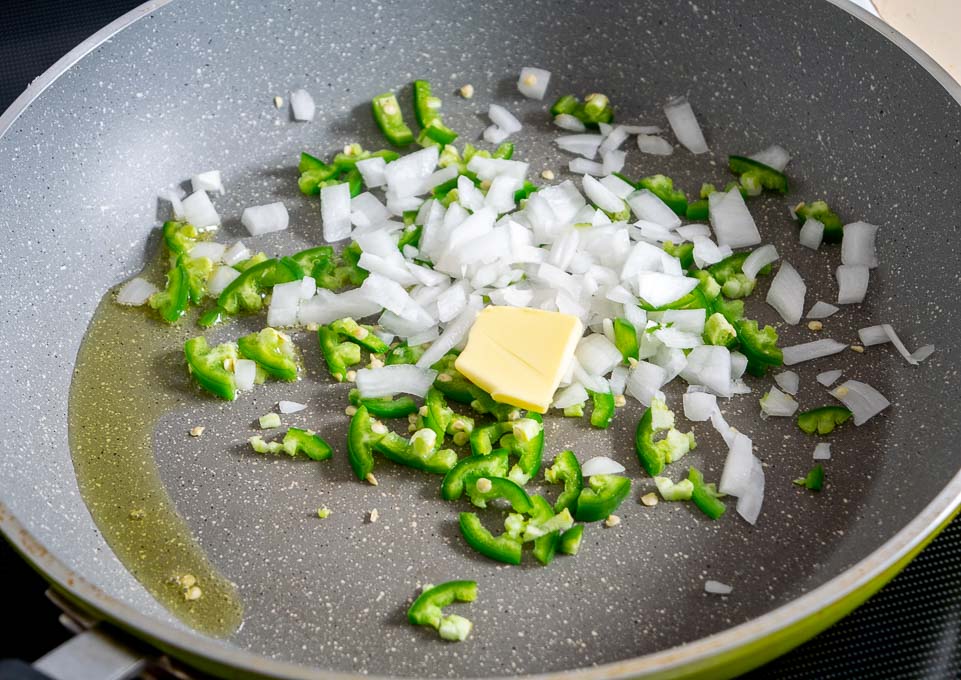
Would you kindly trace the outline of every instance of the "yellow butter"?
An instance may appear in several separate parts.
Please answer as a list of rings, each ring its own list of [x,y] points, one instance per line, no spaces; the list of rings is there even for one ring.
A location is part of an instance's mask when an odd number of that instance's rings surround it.
[[[541,413],[546,412],[584,330],[581,321],[572,315],[542,310],[504,306],[488,306],[479,313],[469,333],[467,345],[455,361],[456,369],[474,383],[491,394],[494,400]]]

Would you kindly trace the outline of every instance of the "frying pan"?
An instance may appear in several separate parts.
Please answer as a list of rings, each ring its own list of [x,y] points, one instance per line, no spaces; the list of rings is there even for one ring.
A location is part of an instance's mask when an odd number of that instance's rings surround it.
[[[851,5],[813,0],[596,3],[573,0],[350,4],[330,1],[277,4],[180,1],[148,3],[104,29],[52,68],[0,118],[0,288],[3,392],[0,525],[9,541],[67,598],[176,657],[215,674],[308,678],[370,675],[479,677],[574,672],[570,677],[731,675],[756,666],[808,638],[857,606],[905,565],[956,513],[961,493],[957,447],[958,355],[953,346],[960,311],[953,255],[960,248],[961,88],[902,36]],[[137,450],[110,451],[111,422],[93,420],[116,464],[85,473],[70,457],[68,422],[76,357],[102,295],[156,256],[157,191],[205,169],[221,169],[229,192],[216,200],[228,239],[244,235],[238,219],[243,206],[283,199],[291,213],[290,232],[251,240],[270,253],[321,241],[317,203],[297,194],[294,167],[299,150],[328,155],[347,142],[382,145],[366,110],[371,96],[423,76],[445,99],[445,119],[470,136],[479,135],[488,101],[505,102],[526,123],[517,150],[533,169],[562,169],[541,104],[521,99],[512,84],[525,64],[552,70],[550,96],[603,90],[626,122],[664,124],[660,107],[673,94],[691,97],[716,159],[778,143],[793,151],[791,194],[751,203],[764,237],[804,274],[809,300],[832,300],[837,251],[801,252],[787,205],[824,196],[843,217],[881,224],[880,259],[866,302],[829,319],[825,334],[853,343],[857,327],[889,321],[912,346],[933,341],[940,350],[917,369],[883,346],[800,365],[802,409],[828,402],[813,375],[834,366],[886,393],[893,406],[869,423],[837,432],[823,494],[804,493],[790,483],[809,468],[812,443],[784,421],[758,419],[756,402],[767,383],[725,408],[731,424],[751,434],[766,466],[768,492],[759,522],[752,528],[730,512],[713,524],[681,504],[645,508],[635,502],[644,485],[629,442],[638,411],[619,411],[612,431],[600,433],[550,419],[548,454],[570,446],[583,458],[603,452],[626,463],[636,487],[616,529],[589,528],[581,555],[547,567],[500,567],[469,552],[456,533],[456,510],[436,497],[436,480],[381,464],[377,488],[352,482],[342,446],[325,466],[256,458],[243,450],[253,422],[282,398],[309,402],[310,408],[287,422],[312,426],[333,442],[344,441],[343,389],[324,379],[308,334],[298,339],[307,354],[308,376],[294,386],[272,384],[226,408],[191,390],[175,351],[178,331],[163,331],[167,350],[147,354],[164,406]],[[166,609],[152,594],[158,587],[115,540],[103,504],[84,504],[96,483],[110,484],[125,503],[124,477],[159,482],[141,501],[148,515],[169,503],[188,538],[166,563],[151,552],[152,568],[176,570],[184,552],[196,549],[237,599],[239,628],[220,636],[195,630],[184,608]],[[404,609],[419,585],[453,578],[476,578],[481,596],[465,613],[476,622],[471,640],[452,646],[404,623]],[[725,168],[681,150],[664,160],[629,152],[627,174],[666,173],[690,192],[706,180],[726,181]],[[296,124],[271,99],[301,85],[313,93],[320,111],[314,123]],[[702,427],[691,461],[716,479],[725,449]],[[108,373],[136,375],[143,354],[117,355]],[[735,586],[726,599],[703,594],[707,577]],[[785,346],[812,338],[804,326],[781,329]],[[467,103],[452,94],[463,83],[473,83],[477,96]],[[777,319],[753,297],[749,310],[766,323]],[[218,333],[235,336],[261,322],[248,319]],[[309,513],[321,503],[335,511],[323,524]],[[202,423],[206,434],[192,440],[185,432]]]

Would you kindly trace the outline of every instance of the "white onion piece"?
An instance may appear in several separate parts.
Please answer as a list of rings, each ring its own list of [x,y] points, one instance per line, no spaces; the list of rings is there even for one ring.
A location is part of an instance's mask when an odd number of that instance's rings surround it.
[[[831,443],[827,442],[822,442],[817,444],[814,450],[813,457],[814,460],[827,460],[831,459]]]
[[[523,67],[518,78],[517,87],[520,93],[529,98],[538,100],[542,100],[546,92],[551,75],[549,71],[543,69],[532,67]]]
[[[725,595],[730,594],[733,590],[732,586],[713,580],[707,580],[704,584],[704,591],[710,594]]]
[[[321,288],[314,297],[301,303],[298,310],[298,322],[302,325],[314,323],[324,325],[348,316],[357,319],[361,319],[381,311],[382,307],[366,298],[359,288],[336,294]]]
[[[859,266],[865,266],[869,268],[874,268],[878,266],[878,260],[876,252],[875,240],[878,227],[865,222],[857,222],[844,226],[841,253],[841,260],[843,265]]]
[[[881,325],[862,328],[858,330],[858,335],[862,345],[866,347],[886,343],[891,340]]]
[[[702,309],[692,309],[688,310],[667,310],[662,313],[660,319],[662,324],[671,324],[675,329],[699,335],[703,333],[706,320],[706,310]]]
[[[771,284],[766,299],[767,303],[776,309],[785,321],[790,324],[795,325],[799,322],[803,314],[804,302],[806,291],[806,285],[801,277],[789,262],[783,260],[778,271]]]
[[[714,264],[721,261],[725,256],[718,246],[709,238],[701,236],[696,236],[693,240],[694,244],[693,255],[695,263],[699,269],[703,269],[707,265]]]
[[[237,241],[225,250],[221,258],[224,264],[231,266],[235,265],[244,260],[248,259],[251,255],[251,251],[244,245],[242,241]]]
[[[136,277],[124,283],[118,291],[116,300],[120,305],[139,306],[145,304],[151,296],[160,291],[156,286],[139,277]]]
[[[696,422],[701,422],[709,420],[713,412],[717,410],[717,399],[715,395],[705,392],[690,392],[684,394],[682,398],[684,414],[687,419]]]
[[[561,409],[583,403],[588,399],[589,395],[583,386],[576,382],[560,390],[556,393],[552,404],[553,407]]]
[[[362,177],[366,188],[375,188],[384,186],[386,183],[386,174],[385,174],[387,163],[385,159],[381,157],[373,157],[362,160],[356,162],[356,166]]]
[[[659,126],[648,125],[644,126],[640,125],[624,125],[622,126],[630,135],[656,135],[662,133],[663,129]]]
[[[596,157],[598,149],[603,140],[602,136],[598,134],[587,133],[585,134],[578,134],[559,137],[554,140],[558,147],[563,150],[583,156],[589,159]]]
[[[512,134],[521,130],[522,126],[521,122],[510,112],[502,106],[495,104],[489,104],[488,115],[494,125],[498,127],[508,134]]]
[[[728,424],[719,410],[715,410],[710,417],[712,425],[721,436],[727,446],[731,446],[739,432]]]
[[[740,352],[736,351],[731,351],[731,374],[732,380],[739,380],[744,374],[748,364],[748,360],[746,356]]]
[[[372,369],[364,368],[357,371],[356,384],[362,398],[369,398],[390,397],[397,394],[404,393],[424,397],[436,378],[438,371],[407,364],[395,364]]]
[[[182,198],[187,194],[178,186],[161,190],[158,194],[158,198],[168,201],[171,205],[171,209],[174,219],[181,220],[184,218]]]
[[[398,250],[395,258],[385,258],[363,251],[358,262],[359,267],[373,274],[378,274],[403,286],[411,286],[418,283],[418,279],[408,270],[406,262]]]
[[[310,121],[314,119],[316,111],[315,102],[311,95],[304,89],[300,89],[290,92],[290,105],[294,119],[298,121]]]
[[[911,354],[912,358],[918,362],[923,361],[932,355],[936,349],[933,343],[920,347]]]
[[[528,171],[528,163],[520,161],[492,158],[486,158],[475,155],[467,164],[467,169],[476,173],[479,179],[484,180],[492,180],[496,177],[502,175],[506,175],[523,181]]]
[[[254,361],[245,359],[237,359],[234,363],[234,374],[235,386],[240,391],[248,391],[253,389],[256,379],[256,364]]]
[[[429,177],[436,167],[439,159],[439,152],[438,147],[432,145],[418,151],[408,154],[388,163],[385,169],[385,178],[388,191],[397,198],[405,198],[414,196],[423,191],[424,181]]]
[[[453,285],[437,297],[436,302],[438,316],[438,320],[442,323],[446,323],[460,314],[466,308],[468,300],[464,285]]]
[[[704,344],[701,335],[697,333],[686,332],[674,327],[663,327],[654,331],[653,335],[667,348],[687,349],[697,347]]]
[[[601,334],[590,334],[580,340],[575,351],[575,356],[580,364],[589,374],[601,376],[607,374],[622,361],[623,357],[618,349],[608,338]]]
[[[686,97],[681,96],[668,101],[664,108],[665,114],[678,141],[690,151],[695,154],[705,153],[709,150],[702,131],[691,106]]]
[[[267,316],[267,325],[273,327],[285,327],[295,325],[297,321],[302,289],[301,280],[277,284],[272,288],[271,299]]]
[[[587,390],[600,393],[605,393],[610,391],[609,384],[607,380],[600,376],[590,374],[582,367],[574,356],[571,362],[573,379],[584,386]]]
[[[226,248],[224,244],[212,241],[202,241],[193,246],[188,252],[189,259],[207,258],[214,264],[221,262]]]
[[[196,191],[183,200],[182,205],[185,220],[190,223],[199,228],[214,226],[219,226],[221,223],[221,219],[205,191]]]
[[[216,192],[222,195],[225,193],[220,171],[213,170],[196,174],[191,179],[191,187],[194,192],[199,191]]]
[[[619,149],[620,147],[628,137],[628,133],[623,126],[617,126],[608,134],[598,148],[598,152],[602,155],[609,151]]]
[[[307,405],[302,403],[286,400],[282,400],[278,402],[278,409],[281,414],[289,414],[299,412],[306,409]]]
[[[673,210],[657,196],[647,189],[642,189],[630,195],[626,200],[638,219],[650,221],[670,229],[675,229],[681,225],[681,220]]]
[[[839,311],[838,307],[822,301],[817,301],[807,313],[806,318],[811,319],[824,319],[834,314]]]
[[[667,241],[678,241],[676,233],[656,223],[643,220],[638,220],[635,224],[628,227],[631,237],[637,240],[642,240],[654,243],[663,243]]]
[[[761,269],[777,260],[779,255],[774,245],[768,244],[756,249],[745,259],[742,265],[742,271],[750,280],[756,280],[757,275]]]
[[[737,379],[732,382],[732,395],[748,394],[752,393],[752,388],[746,384],[744,380]]]
[[[783,148],[778,145],[772,145],[748,157],[782,173],[792,156]]]
[[[909,351],[897,335],[893,328],[890,324],[882,324],[881,328],[891,342],[906,361],[912,365],[918,365],[920,361],[928,357],[934,350],[934,345],[927,345],[920,349],[925,351],[918,350],[914,354]]]
[[[838,283],[838,304],[856,304],[862,302],[866,296],[870,275],[869,267],[862,265],[840,265],[835,272]]]
[[[710,221],[717,237],[717,244],[737,248],[752,246],[761,243],[761,238],[756,224],[741,195],[739,190],[735,188],[728,192],[715,192],[708,197]]]
[[[852,411],[854,425],[859,426],[885,409],[891,404],[882,394],[868,384],[853,380],[849,380],[829,392]]]
[[[719,396],[728,397],[732,396],[731,362],[730,351],[726,348],[721,346],[701,345],[691,350],[687,357],[687,364],[680,373],[681,377],[690,384],[703,385]]]
[[[267,233],[286,230],[289,224],[289,215],[283,202],[276,202],[270,204],[246,207],[242,213],[241,222],[252,236],[257,236]]]
[[[667,374],[664,368],[645,361],[639,361],[633,368],[629,374],[625,389],[628,394],[645,406],[650,406],[654,397],[658,395],[660,388],[666,381]]]
[[[760,401],[760,405],[762,413],[768,416],[785,417],[789,417],[794,415],[798,408],[798,402],[792,397],[779,390],[775,387],[771,387],[768,392]]]
[[[643,298],[650,306],[660,307],[675,301],[691,292],[698,284],[698,280],[690,277],[672,275],[656,272],[641,272],[637,278],[637,288],[639,297]]]
[[[605,456],[598,456],[590,459],[583,463],[581,467],[583,477],[590,477],[596,475],[607,475],[620,474],[624,472],[626,468],[615,460]]]
[[[379,199],[369,192],[364,192],[351,199],[350,208],[351,212],[350,217],[351,223],[357,227],[364,229],[386,222],[390,217],[390,213]]]
[[[690,224],[675,228],[675,231],[683,240],[692,241],[698,236],[709,237],[711,236],[711,230],[708,225],[700,224]]]
[[[661,137],[654,135],[641,134],[637,136],[637,146],[642,153],[654,155],[665,156],[673,154],[674,149],[672,144]]]
[[[466,308],[452,321],[446,327],[443,333],[434,341],[417,362],[417,366],[424,368],[429,367],[441,359],[445,354],[459,345],[466,338],[482,305],[478,296],[471,296]]]
[[[625,392],[626,384],[629,374],[629,369],[623,365],[618,365],[613,370],[609,382],[612,394],[617,395],[621,395]]]
[[[602,210],[614,213],[624,210],[624,202],[613,193],[601,182],[589,175],[585,175],[583,179],[583,190],[588,199],[595,205]]]
[[[565,130],[575,132],[582,132],[586,131],[586,127],[584,123],[573,115],[564,113],[554,117],[554,124],[558,127]]]
[[[816,379],[818,383],[824,386],[829,386],[836,382],[842,375],[843,371],[839,369],[834,369],[817,374]]]
[[[646,311],[640,308],[635,300],[623,305],[623,316],[633,324],[639,334],[646,328],[647,320],[647,316]]]
[[[328,242],[335,242],[349,237],[351,232],[350,209],[351,200],[349,187],[347,183],[343,183],[325,187],[320,190],[321,211],[323,226],[323,239]]]
[[[499,175],[493,179],[485,197],[485,204],[492,209],[498,214],[503,214],[514,210],[516,206],[514,199],[514,194],[522,185],[522,180],[506,175]]]
[[[570,161],[568,165],[570,172],[580,174],[598,176],[603,176],[605,173],[603,164],[583,158],[575,158]]]
[[[784,365],[791,365],[835,354],[844,350],[849,346],[832,339],[822,339],[819,340],[786,347],[782,350]]]
[[[233,280],[240,276],[240,272],[232,267],[226,266],[219,266],[214,270],[207,283],[208,292],[215,296],[219,296]]]
[[[823,239],[824,225],[816,219],[808,217],[805,221],[799,233],[799,241],[801,245],[814,250],[817,250],[821,244]]]
[[[761,462],[755,457],[752,462],[749,480],[749,486],[746,492],[738,498],[736,509],[739,515],[749,523],[754,525],[758,519],[763,501],[765,485],[765,476]]]
[[[603,152],[602,158],[602,170],[605,175],[610,175],[611,173],[620,172],[623,170],[626,160],[626,151],[616,149]]]
[[[625,199],[636,190],[633,185],[614,175],[607,175],[599,180],[603,186],[620,199]]]
[[[755,458],[752,451],[752,442],[750,438],[739,432],[732,436],[721,477],[718,486],[718,492],[734,496],[741,496],[749,491],[751,472]]]
[[[509,132],[493,124],[485,128],[482,136],[484,140],[491,144],[497,145],[509,138],[510,134]]]
[[[788,394],[793,395],[797,394],[799,386],[799,375],[793,371],[784,371],[774,375],[774,380],[781,389]]]
[[[440,333],[438,326],[432,326],[420,332],[412,334],[407,337],[407,341],[410,346],[415,346],[432,342],[438,338]]]
[[[368,299],[422,329],[434,321],[423,308],[413,300],[404,288],[397,282],[375,273],[371,273],[364,281],[360,289],[362,295]]]

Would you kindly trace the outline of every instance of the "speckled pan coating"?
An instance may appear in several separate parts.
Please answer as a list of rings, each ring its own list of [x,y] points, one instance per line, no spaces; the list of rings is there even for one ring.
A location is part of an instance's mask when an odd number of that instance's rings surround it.
[[[626,463],[636,485],[618,528],[589,527],[581,556],[551,566],[500,567],[469,552],[457,534],[454,508],[436,499],[436,480],[381,464],[376,489],[353,482],[342,449],[328,466],[246,456],[237,423],[251,422],[282,397],[309,401],[311,409],[288,419],[341,442],[345,426],[342,389],[328,385],[317,371],[293,388],[272,385],[223,412],[203,401],[163,419],[155,434],[158,467],[180,510],[216,564],[238,584],[247,607],[245,624],[226,646],[326,670],[412,676],[482,676],[557,671],[628,659],[694,640],[753,619],[832,579],[880,547],[925,507],[957,472],[958,278],[954,256],[961,248],[961,108],[924,69],[862,22],[825,2],[697,2],[563,2],[299,3],[292,5],[182,0],[163,7],[113,37],[62,76],[31,105],[0,140],[0,304],[4,316],[0,370],[6,401],[0,474],[3,503],[51,552],[93,585],[167,625],[179,626],[124,570],[101,539],[78,496],[66,444],[66,399],[74,356],[101,292],[141,269],[148,233],[157,226],[156,191],[198,171],[221,168],[229,194],[216,200],[229,236],[239,236],[242,207],[282,199],[291,211],[291,233],[259,239],[268,251],[320,239],[318,204],[297,194],[294,154],[305,148],[327,155],[347,142],[381,144],[366,109],[371,95],[426,76],[445,100],[445,120],[457,129],[479,136],[489,100],[503,102],[527,124],[516,153],[537,172],[567,164],[552,149],[542,104],[520,98],[513,85],[519,66],[537,65],[554,72],[548,96],[604,90],[626,123],[664,124],[660,106],[671,95],[688,94],[706,131],[712,157],[696,159],[682,149],[666,160],[629,152],[628,175],[665,171],[691,192],[704,180],[727,181],[724,157],[778,142],[792,151],[792,194],[751,203],[763,234],[802,272],[808,283],[807,305],[832,298],[837,249],[817,254],[798,247],[787,205],[823,196],[844,216],[881,224],[880,259],[866,304],[830,318],[822,335],[854,342],[857,327],[890,321],[910,346],[934,341],[940,349],[921,369],[910,368],[888,347],[801,365],[802,409],[828,402],[813,376],[835,366],[874,385],[893,401],[892,409],[862,428],[845,427],[835,439],[824,494],[800,493],[789,481],[810,468],[814,440],[795,435],[786,420],[757,420],[756,400],[770,383],[752,379],[755,392],[725,407],[730,422],[750,433],[766,466],[768,496],[756,529],[730,514],[712,524],[684,505],[643,508],[635,499],[651,485],[638,474],[629,440],[638,412],[622,410],[608,433],[549,422],[548,453],[572,446],[583,458],[603,452]],[[454,578],[477,578],[481,596],[468,610],[477,627],[470,643],[452,646],[404,623],[403,611],[419,584]],[[320,110],[313,124],[295,124],[271,100],[299,86],[312,91]],[[700,446],[690,460],[716,479],[724,461],[718,437],[698,426]],[[706,577],[735,585],[732,596],[720,599],[702,593]],[[804,326],[782,330],[784,345],[812,339]],[[321,503],[336,509],[322,525],[307,514]],[[203,422],[205,437],[184,443],[183,431]],[[469,81],[478,95],[468,103],[452,93]],[[757,300],[750,311],[773,323],[775,313]],[[367,511],[377,508],[380,521],[365,523]],[[319,357],[304,336],[312,366]]]

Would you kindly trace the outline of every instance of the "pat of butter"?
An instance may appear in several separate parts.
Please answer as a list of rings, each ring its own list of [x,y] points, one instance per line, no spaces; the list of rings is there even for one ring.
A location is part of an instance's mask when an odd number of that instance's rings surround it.
[[[547,411],[584,330],[581,321],[575,316],[551,311],[505,306],[488,306],[479,313],[469,333],[467,345],[455,361],[456,369],[474,383],[491,394],[494,400],[541,413]]]

